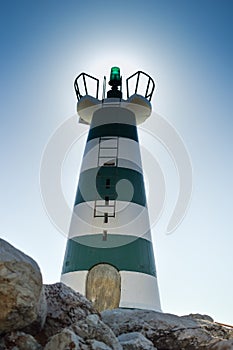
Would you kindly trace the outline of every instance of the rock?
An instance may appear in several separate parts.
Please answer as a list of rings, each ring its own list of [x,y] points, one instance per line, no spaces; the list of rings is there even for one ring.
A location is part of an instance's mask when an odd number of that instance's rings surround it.
[[[68,328],[63,329],[62,331],[50,338],[49,342],[46,345],[44,350],[56,350],[75,349],[108,350],[122,350],[121,346],[111,329],[102,322],[97,314],[93,314],[88,316],[84,319],[79,321],[72,325]]]
[[[15,331],[17,332],[12,332],[8,334],[7,334],[1,339],[0,344],[0,349],[3,350],[11,350],[9,349],[16,350],[42,350],[42,348],[32,336],[23,332]]]
[[[86,318],[89,314],[95,314],[99,315],[97,311],[93,307],[90,301],[80,294],[62,283],[58,283],[51,285],[46,285],[44,286],[47,303],[47,316],[45,324],[43,329],[35,338],[43,345],[47,342],[48,338],[52,336],[75,323]]]
[[[92,341],[89,341],[90,348],[88,349],[95,350],[112,350],[112,348],[111,348],[105,344],[101,342],[94,340],[90,340]]]
[[[118,338],[118,339],[124,350],[156,350],[156,349],[153,345],[153,343],[143,336],[141,333],[137,332],[131,332],[133,333],[121,334]]]
[[[111,329],[99,319],[99,316],[94,314],[87,316],[85,320],[80,321],[74,325],[72,326],[72,330],[78,335],[84,339],[88,341],[91,340],[95,340],[103,343],[107,345],[110,349],[117,350],[122,350],[122,348],[118,340]],[[92,345],[93,347],[93,342]]]
[[[147,310],[129,309],[104,310],[100,315],[89,300],[62,283],[42,286],[42,279],[39,267],[34,260],[13,247],[8,243],[0,239],[0,350],[102,350],[171,350],[228,350],[233,349],[233,330],[229,327],[214,322],[212,318],[206,315],[194,314],[179,317],[174,315]],[[94,275],[99,278],[100,274]]]
[[[69,329],[63,329],[61,332],[53,336],[46,345],[44,349],[45,350],[86,350],[90,349],[85,344],[82,339]]]
[[[229,339],[231,340],[223,340],[217,343],[212,347],[211,346],[211,350],[232,350],[233,348],[233,339]]]
[[[124,333],[139,332],[152,342],[155,347],[160,350],[167,349],[178,350],[183,349],[194,350],[209,349],[212,345],[214,340],[229,339],[229,331],[225,328],[206,320],[202,320],[189,317],[179,317],[175,315],[146,310],[114,309],[116,310],[106,310],[101,313],[103,322],[107,324],[112,329],[116,336],[118,336]]]
[[[214,322],[213,318],[207,315],[203,315],[198,313],[194,314],[191,314],[183,316],[180,317],[195,319],[194,320],[196,319],[199,320],[203,320],[211,322]]]
[[[10,331],[23,329],[25,327],[34,326],[38,329],[42,328],[46,315],[46,305],[43,293],[42,277],[37,263],[32,259],[5,241],[0,238],[0,322],[0,333],[5,333]]]

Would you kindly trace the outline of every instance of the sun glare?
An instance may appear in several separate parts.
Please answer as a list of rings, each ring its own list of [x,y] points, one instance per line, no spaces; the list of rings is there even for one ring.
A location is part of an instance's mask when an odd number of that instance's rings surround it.
[[[140,70],[143,70],[143,62],[145,62],[145,58],[141,54],[130,52],[130,53],[123,49],[119,52],[115,52],[113,51],[109,52],[108,48],[104,49],[103,47],[103,55],[99,56],[98,54],[91,56],[96,58],[94,59],[89,59],[86,65],[88,68],[88,72],[100,80],[100,89],[102,88],[102,84],[104,76],[106,77],[107,84],[110,78],[110,74],[111,68],[115,66],[120,68],[120,73],[122,77],[123,83],[122,89],[123,93],[123,96],[125,96],[125,81],[127,77]]]

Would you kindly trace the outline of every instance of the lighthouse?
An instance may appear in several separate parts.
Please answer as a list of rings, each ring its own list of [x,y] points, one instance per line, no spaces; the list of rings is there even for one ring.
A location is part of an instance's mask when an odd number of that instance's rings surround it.
[[[77,108],[80,123],[90,126],[82,162],[62,271],[61,281],[87,297],[99,311],[121,307],[126,308],[135,308],[161,311],[156,271],[142,167],[137,127],[151,115],[151,99],[155,85],[153,79],[147,74],[140,71],[127,78],[124,84],[118,67],[113,67],[110,74],[109,89],[106,93],[106,78],[104,76],[102,98],[99,98],[99,80],[85,73],[81,73],[75,80],[75,89],[78,101]],[[124,97],[122,91],[123,84],[126,92]]]

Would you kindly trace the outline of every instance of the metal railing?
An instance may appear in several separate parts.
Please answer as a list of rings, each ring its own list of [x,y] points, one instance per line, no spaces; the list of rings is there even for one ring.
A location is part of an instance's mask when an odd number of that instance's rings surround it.
[[[129,93],[129,80],[136,76],[137,76],[137,78],[134,92],[133,93],[133,94],[137,94],[138,93],[138,89],[140,77],[140,75],[143,75],[147,77],[148,79],[147,85],[145,91],[144,97],[150,101],[151,101],[152,96],[155,88],[155,84],[153,79],[146,73],[141,71],[139,71],[135,73],[128,78],[126,80],[127,98],[128,99],[132,94]]]
[[[86,78],[87,77],[95,81],[96,81],[96,93],[95,98],[99,99],[98,98],[99,90],[99,79],[96,78],[90,75],[85,73],[81,73],[75,80],[74,82],[74,86],[76,94],[78,101],[83,97],[83,96],[88,95],[88,90]],[[84,86],[85,94],[86,95],[83,95],[81,94],[79,86],[80,82],[81,78]]]

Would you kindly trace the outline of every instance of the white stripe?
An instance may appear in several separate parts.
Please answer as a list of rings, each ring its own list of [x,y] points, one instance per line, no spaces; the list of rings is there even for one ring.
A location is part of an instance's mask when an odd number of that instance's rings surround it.
[[[118,162],[116,166],[130,169],[135,170],[142,173],[142,166],[140,153],[139,146],[138,142],[130,139],[119,137],[118,150]],[[87,142],[83,158],[81,169],[81,173],[89,169],[98,167],[99,143],[99,138],[95,138]],[[113,158],[115,154],[115,149],[112,154]],[[104,152],[111,152],[108,150]]]
[[[131,202],[116,201],[116,213],[115,217],[108,217],[108,223],[104,223],[104,217],[94,217],[94,211],[95,201],[91,202],[86,202],[80,203],[74,207],[69,234],[69,238],[73,238],[78,236],[98,234],[103,232],[103,229],[107,230],[108,234],[130,235],[131,236],[141,237],[150,241],[151,241],[150,226],[148,211],[148,208]],[[108,211],[108,206],[100,208],[103,212],[103,213]],[[109,204],[110,204],[115,201],[110,201]],[[101,203],[106,204],[103,200]]]
[[[147,274],[135,272],[125,271],[120,271],[121,279],[121,296],[120,307],[131,308],[147,309],[162,312],[161,309],[160,300],[157,282],[157,278]]]
[[[127,101],[116,98],[108,98],[104,100],[104,103],[101,101],[88,95],[84,96],[77,104],[77,111],[81,119],[85,121],[85,123],[90,124],[92,120],[94,112],[98,110],[102,110],[106,108],[113,107],[117,108],[121,111],[126,108],[134,113],[136,120],[137,124],[143,123],[151,114],[151,105],[149,101],[144,97],[137,94],[133,94]],[[117,119],[116,115],[113,116]],[[109,113],[110,115],[113,113]],[[84,121],[80,121],[81,123]]]
[[[124,271],[120,271],[121,279],[121,292],[120,307],[127,308],[133,308],[146,309],[153,310],[161,312],[160,300],[157,282],[157,278],[146,274],[136,272]],[[68,286],[85,296],[86,294],[86,282],[88,271],[78,271],[66,273],[61,276],[61,281]]]
[[[136,125],[136,121],[135,116],[133,112],[124,108],[112,106],[112,108],[106,105],[102,108],[93,113],[93,117],[91,123],[91,128],[92,128],[106,124],[117,123]]]
[[[65,284],[71,288],[85,296],[86,292],[86,280],[88,272],[89,271],[77,271],[73,272],[69,272],[62,275],[61,276],[61,282]]]

